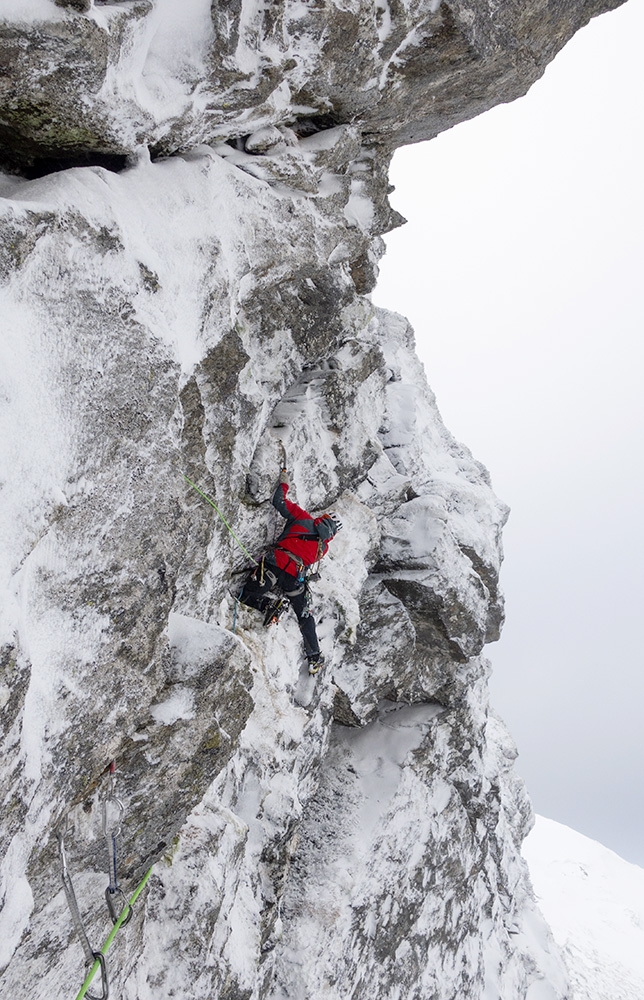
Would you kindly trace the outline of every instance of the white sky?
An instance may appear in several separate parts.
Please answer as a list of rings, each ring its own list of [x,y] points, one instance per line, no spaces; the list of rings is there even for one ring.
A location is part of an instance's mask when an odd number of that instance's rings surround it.
[[[392,203],[410,222],[390,236],[374,301],[408,316],[416,331],[418,349],[447,425],[490,469],[496,491],[513,509],[506,531],[503,581],[508,619],[501,642],[487,649],[494,666],[492,698],[516,738],[521,755],[518,766],[538,811],[603,842],[629,860],[644,866],[644,679],[642,645],[644,626],[644,196],[644,59],[644,4],[633,1],[595,20],[568,44],[525,98],[493,110],[426,143],[399,151],[394,158]]]

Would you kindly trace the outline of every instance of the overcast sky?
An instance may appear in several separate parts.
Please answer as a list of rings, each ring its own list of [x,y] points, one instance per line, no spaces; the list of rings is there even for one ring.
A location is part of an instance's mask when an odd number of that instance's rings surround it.
[[[493,110],[426,143],[399,151],[394,159],[392,203],[410,222],[390,236],[374,301],[409,317],[416,331],[418,349],[447,426],[489,467],[496,491],[513,509],[506,531],[502,580],[508,617],[501,642],[486,650],[494,665],[492,700],[510,727],[521,751],[518,765],[538,812],[573,827],[644,866],[644,679],[642,641],[644,626],[644,116],[643,3],[631,2],[599,18],[576,35],[525,98]]]

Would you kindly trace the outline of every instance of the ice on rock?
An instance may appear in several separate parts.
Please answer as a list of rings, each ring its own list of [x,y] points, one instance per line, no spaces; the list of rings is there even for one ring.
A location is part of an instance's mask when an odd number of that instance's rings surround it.
[[[285,140],[284,136],[280,130],[274,126],[266,126],[254,132],[245,140],[244,147],[247,153],[261,154],[273,149],[277,146],[284,144]]]
[[[194,692],[189,688],[178,687],[174,689],[169,698],[162,702],[151,705],[151,714],[156,721],[169,726],[181,719],[190,720],[195,717],[194,704]]]
[[[564,1000],[565,970],[532,897],[519,847],[532,816],[508,735],[488,707],[486,643],[498,637],[504,611],[498,580],[506,506],[493,494],[488,473],[445,428],[417,357],[408,321],[371,304],[384,232],[401,222],[387,202],[389,158],[396,145],[430,136],[523,91],[592,11],[587,3],[558,5],[544,30],[540,6],[475,4],[463,16],[430,0],[412,4],[210,4],[203,0],[74,5],[6,0],[0,11],[0,56],[13,70],[0,89],[3,138],[0,216],[2,351],[0,359],[0,621],[2,989],[14,1000],[76,995],[84,976],[83,954],[61,891],[56,830],[69,819],[68,865],[75,876],[90,940],[98,947],[110,932],[104,898],[109,860],[100,820],[108,766],[115,760],[124,814],[119,837],[119,876],[128,893],[152,865],[150,882],[108,955],[112,995],[129,1000],[243,1000],[383,998],[390,1000]],[[269,501],[282,466],[291,471],[293,498],[315,514],[334,508],[345,523],[310,589],[326,668],[310,678],[293,615],[270,629],[233,599],[251,562],[272,546],[283,523]],[[186,475],[215,501],[219,514],[186,483]]]
[[[170,995],[188,981],[193,997],[211,997],[232,980],[250,996],[276,996],[296,944],[295,902],[325,857],[328,900],[338,898],[343,918],[312,976],[322,992],[327,977],[358,975],[383,993],[399,978],[399,965],[376,957],[410,950],[407,994],[436,985],[422,959],[434,929],[451,934],[443,901],[457,895],[472,927],[465,946],[456,932],[442,982],[451,990],[464,967],[477,974],[482,912],[491,904],[487,885],[496,885],[493,924],[484,933],[501,948],[513,976],[529,981],[537,956],[513,958],[506,929],[517,918],[513,784],[490,766],[490,782],[507,789],[508,803],[496,796],[492,842],[481,819],[491,808],[480,785],[486,709],[485,664],[476,655],[499,597],[492,593],[504,507],[492,494],[485,471],[446,433],[416,360],[408,325],[359,296],[342,262],[327,264],[333,247],[361,238],[345,225],[342,202],[294,201],[207,149],[168,163],[141,162],[121,175],[76,170],[18,186],[19,198],[4,202],[4,225],[20,227],[29,263],[13,273],[7,316],[32,308],[36,322],[21,326],[23,351],[48,344],[46,373],[64,420],[43,406],[15,428],[24,466],[6,469],[15,516],[30,517],[7,557],[5,579],[24,604],[6,602],[7,719],[3,767],[25,805],[5,817],[6,833],[25,863],[5,874],[16,950],[4,975],[15,998],[30,995],[24,970],[35,962],[43,994],[78,977],[78,947],[48,949],[49,901],[58,891],[53,825],[94,783],[101,798],[106,761],[117,759],[125,810],[122,837],[131,885],[155,861],[150,888],[120,946],[127,958],[112,965],[114,981],[126,998]],[[265,633],[251,611],[240,610],[233,635],[230,571],[247,563],[227,527],[183,480],[184,470],[209,491],[244,545],[259,553],[281,528],[269,501],[280,465],[290,468],[298,501],[316,511],[337,508],[344,524],[312,589],[327,669],[315,682],[305,675],[299,633],[292,617]],[[97,805],[90,805],[84,836],[70,848],[74,869],[101,881],[100,823]],[[17,353],[8,371],[15,397],[30,399],[32,376]],[[55,462],[28,445],[42,429]],[[342,829],[352,841],[349,855],[333,855]],[[351,781],[332,792],[341,756]],[[340,946],[345,932],[356,940],[349,967]],[[87,905],[100,939],[101,898]],[[41,237],[31,244],[25,213],[32,212]],[[449,863],[435,865],[447,841],[454,844]],[[392,404],[392,386],[408,401],[408,410]],[[56,919],[63,934],[70,918],[61,906]],[[311,934],[323,933],[310,903]],[[71,253],[77,266],[61,274]],[[421,903],[431,882],[431,906]]]

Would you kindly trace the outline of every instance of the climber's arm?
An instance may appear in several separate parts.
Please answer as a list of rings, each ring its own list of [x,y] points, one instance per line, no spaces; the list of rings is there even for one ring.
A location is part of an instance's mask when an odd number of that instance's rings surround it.
[[[287,493],[289,488],[288,483],[280,482],[276,489],[272,499],[272,504],[285,519],[290,520],[303,520],[311,519],[311,515],[301,507],[287,499]]]

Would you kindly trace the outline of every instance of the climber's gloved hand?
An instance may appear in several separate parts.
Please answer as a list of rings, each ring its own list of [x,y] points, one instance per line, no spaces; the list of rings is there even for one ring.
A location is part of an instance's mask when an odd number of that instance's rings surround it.
[[[290,481],[288,473],[286,468],[283,468],[280,473],[279,480],[279,484],[284,484],[290,487]]]

